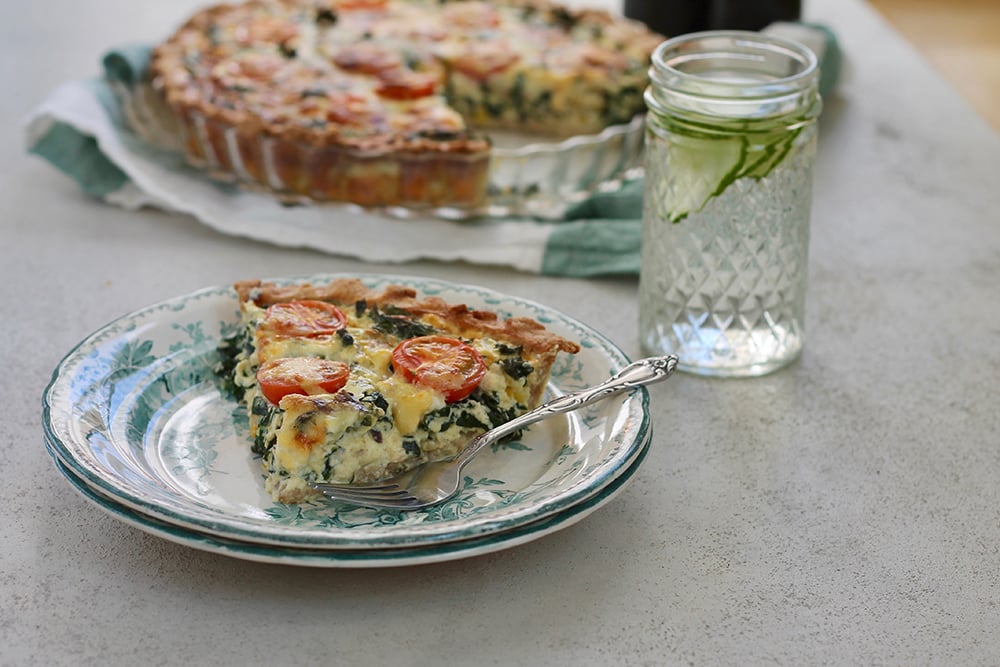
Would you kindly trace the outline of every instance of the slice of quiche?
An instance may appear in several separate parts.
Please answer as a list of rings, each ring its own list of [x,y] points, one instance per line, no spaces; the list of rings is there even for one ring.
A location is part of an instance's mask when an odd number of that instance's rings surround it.
[[[236,283],[242,317],[241,331],[220,345],[219,373],[248,410],[252,452],[260,456],[266,473],[265,488],[277,502],[296,503],[318,497],[309,482],[369,483],[398,474],[424,462],[451,458],[473,437],[540,404],[558,352],[576,353],[579,344],[560,337],[529,317],[500,318],[496,313],[450,304],[435,296],[421,297],[410,287],[390,286],[381,291],[370,290],[358,279],[339,279],[323,285],[280,285],[251,281]]]

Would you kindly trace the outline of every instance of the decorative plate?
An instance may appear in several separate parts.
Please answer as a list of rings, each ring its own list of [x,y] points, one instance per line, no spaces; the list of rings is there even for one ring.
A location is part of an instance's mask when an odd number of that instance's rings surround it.
[[[647,392],[643,388],[531,426],[520,440],[482,453],[466,470],[466,484],[451,501],[414,512],[378,511],[324,500],[298,505],[275,504],[263,489],[263,469],[250,452],[243,408],[219,388],[213,369],[218,341],[236,330],[239,321],[236,294],[228,287],[213,287],[156,304],[116,320],[83,340],[58,365],[43,400],[43,423],[50,450],[69,471],[97,493],[148,518],[204,534],[245,542],[309,549],[388,549],[482,538],[555,516],[592,499],[629,472],[650,434]],[[419,278],[361,275],[360,279],[374,289],[390,283],[410,285],[422,293],[510,315],[531,316],[562,336],[578,341],[583,349],[577,354],[559,356],[548,389],[555,395],[597,384],[628,363],[626,356],[606,338],[582,323],[537,303],[481,288]],[[344,276],[320,275],[274,282],[321,282]]]
[[[189,547],[245,560],[316,567],[359,568],[388,567],[440,562],[481,555],[527,543],[574,524],[607,503],[624,489],[648,452],[649,440],[626,472],[595,495],[561,512],[535,522],[529,522],[510,530],[477,538],[424,546],[365,550],[361,549],[340,550],[287,547],[238,541],[190,530],[140,513],[105,496],[75,476],[56,457],[55,466],[79,493],[116,519],[153,535]]]

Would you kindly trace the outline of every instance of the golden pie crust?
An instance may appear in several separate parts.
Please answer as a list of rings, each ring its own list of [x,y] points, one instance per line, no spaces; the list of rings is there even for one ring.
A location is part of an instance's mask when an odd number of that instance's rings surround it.
[[[253,280],[236,282],[234,286],[241,303],[251,302],[263,308],[276,304],[299,300],[314,300],[325,301],[343,306],[362,302],[383,306],[390,305],[410,313],[419,318],[432,317],[437,327],[454,334],[469,337],[488,335],[502,341],[519,345],[534,353],[551,352],[553,357],[559,352],[575,353],[580,350],[579,344],[549,331],[540,323],[528,317],[499,318],[496,312],[470,309],[466,304],[451,304],[436,296],[420,297],[415,289],[400,285],[390,285],[379,291],[368,288],[357,278],[342,278],[321,285],[305,284],[280,285]]]

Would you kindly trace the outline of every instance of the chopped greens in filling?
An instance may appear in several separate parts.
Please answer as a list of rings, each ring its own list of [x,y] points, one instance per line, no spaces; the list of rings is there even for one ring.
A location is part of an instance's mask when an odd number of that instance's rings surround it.
[[[378,306],[373,306],[368,312],[373,321],[373,329],[403,339],[432,334],[437,331],[430,326],[413,319],[411,314],[397,308],[387,307],[385,312],[380,311]]]

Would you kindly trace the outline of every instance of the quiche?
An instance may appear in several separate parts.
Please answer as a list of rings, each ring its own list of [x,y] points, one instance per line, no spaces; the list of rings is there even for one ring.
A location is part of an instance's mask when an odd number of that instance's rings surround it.
[[[421,297],[411,287],[391,286],[375,292],[356,279],[339,279],[326,284],[279,285],[254,281],[236,283],[242,320],[238,333],[222,342],[218,373],[247,410],[251,451],[262,459],[266,489],[277,503],[299,503],[319,496],[310,482],[369,483],[398,474],[424,462],[451,458],[473,437],[540,404],[557,354],[578,352],[579,345],[552,332],[533,319],[521,317],[500,318],[496,313],[448,303],[436,296]]]
[[[486,131],[506,129],[560,136],[597,132],[609,125],[628,121],[642,111],[650,53],[662,39],[638,22],[597,10],[574,11],[540,0],[251,0],[242,3],[211,6],[197,13],[154,50],[151,62],[152,84],[178,122],[186,154],[192,163],[276,190],[320,200],[347,201],[369,206],[470,206],[481,202],[486,195],[491,144]]]

